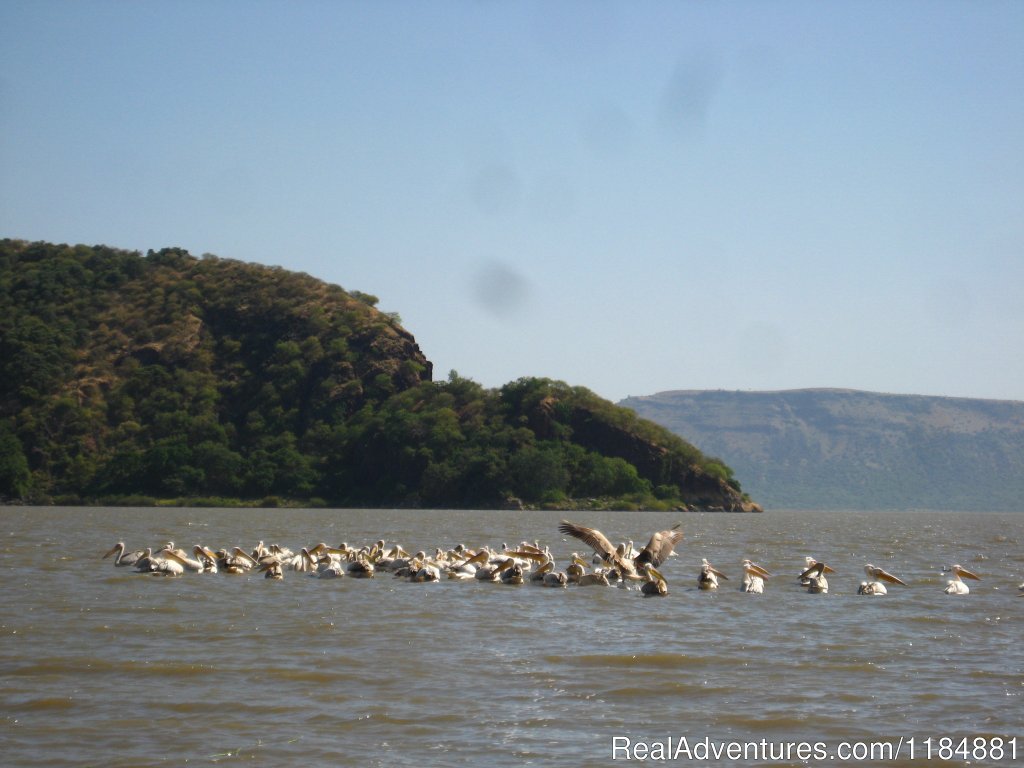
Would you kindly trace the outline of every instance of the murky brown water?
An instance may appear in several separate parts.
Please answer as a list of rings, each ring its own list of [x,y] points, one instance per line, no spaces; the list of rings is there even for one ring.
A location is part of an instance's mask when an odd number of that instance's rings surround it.
[[[4,592],[0,632],[0,761],[5,766],[129,766],[247,762],[269,765],[612,765],[615,745],[686,740],[691,749],[699,742],[822,742],[832,753],[842,744],[916,738],[916,757],[875,762],[887,766],[924,764],[925,737],[1017,737],[1017,765],[1024,759],[1024,599],[1015,596],[1024,577],[1024,514],[868,513],[693,514],[681,516],[687,539],[663,570],[672,591],[665,600],[643,600],[636,591],[576,587],[560,590],[466,582],[411,584],[390,578],[321,580],[290,572],[281,583],[255,576],[193,575],[170,579],[141,575],[99,558],[118,539],[133,549],[164,544],[251,547],[260,539],[297,548],[318,543],[398,541],[409,550],[539,539],[560,556],[584,547],[557,534],[558,513],[399,511],[0,508],[0,571]],[[619,539],[641,539],[681,518],[669,514],[574,515]],[[911,584],[876,599],[854,595],[866,561],[888,568]],[[793,579],[807,554],[835,566],[829,595],[806,595]],[[749,556],[777,574],[761,597],[738,592],[739,562]],[[942,566],[958,562],[984,576],[965,599],[945,596]],[[871,760],[688,760],[684,754],[673,765],[866,765]],[[698,592],[695,579],[702,556],[733,577],[717,594]],[[971,765],[1011,765],[1008,746],[1003,760],[972,754]],[[959,756],[935,765],[967,765]]]

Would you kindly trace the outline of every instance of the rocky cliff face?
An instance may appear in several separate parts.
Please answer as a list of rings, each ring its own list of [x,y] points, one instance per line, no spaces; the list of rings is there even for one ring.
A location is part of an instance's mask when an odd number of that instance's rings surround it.
[[[679,391],[625,399],[621,404],[685,437],[706,453],[722,457],[743,479],[744,489],[768,507],[822,509],[908,509],[1019,510],[1024,506],[1024,402],[884,394],[858,391],[821,389],[772,392]]]
[[[586,407],[574,407],[569,419],[575,441],[590,449],[606,455],[619,457],[636,466],[641,476],[649,478],[656,484],[671,484],[685,490],[686,499],[691,507],[713,511],[748,512],[762,512],[760,505],[744,499],[741,493],[722,479],[712,476],[697,466],[680,461],[673,461],[667,448],[598,417]]]

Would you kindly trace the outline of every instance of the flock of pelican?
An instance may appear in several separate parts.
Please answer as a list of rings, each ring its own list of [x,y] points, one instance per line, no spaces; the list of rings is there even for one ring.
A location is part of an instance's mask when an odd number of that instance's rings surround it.
[[[388,547],[383,539],[367,546],[355,547],[343,543],[333,548],[324,543],[294,551],[276,544],[266,545],[261,541],[249,552],[237,546],[214,551],[197,543],[189,552],[168,541],[162,548],[128,552],[123,542],[116,543],[102,558],[114,557],[114,565],[150,574],[177,576],[187,573],[263,573],[266,579],[283,579],[286,572],[292,571],[320,578],[368,578],[382,572],[414,582],[434,582],[443,579],[468,579],[516,585],[529,583],[550,587],[601,585],[628,588],[635,585],[644,596],[667,596],[668,584],[660,569],[684,537],[679,525],[654,533],[645,547],[636,551],[632,541],[615,545],[598,529],[563,520],[558,527],[559,532],[582,542],[594,550],[590,562],[578,552],[572,552],[564,569],[559,570],[549,548],[525,541],[516,547],[470,549],[461,543],[448,550],[437,548],[431,556],[421,550],[412,555],[399,544]],[[809,594],[826,594],[830,588],[826,576],[836,572],[826,564],[808,556],[797,579]],[[869,563],[863,567],[867,578],[857,588],[858,595],[886,595],[886,584],[907,586],[906,582],[885,570]],[[772,573],[747,558],[741,564],[743,575],[739,591],[761,595]],[[962,579],[981,580],[979,576],[957,564],[943,570],[953,575],[944,590],[945,594],[968,595],[970,589]],[[696,582],[699,590],[717,590],[729,577],[704,558]],[[1024,583],[1018,596],[1024,597]]]

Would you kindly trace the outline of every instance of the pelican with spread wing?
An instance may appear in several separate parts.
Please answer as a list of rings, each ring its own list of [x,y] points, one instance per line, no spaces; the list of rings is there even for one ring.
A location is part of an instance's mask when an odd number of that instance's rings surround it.
[[[623,577],[633,579],[643,579],[640,566],[649,565],[657,568],[671,555],[675,547],[684,537],[683,532],[679,530],[680,524],[676,524],[673,528],[654,533],[645,547],[632,558],[626,546],[615,547],[605,535],[597,529],[584,526],[563,520],[557,528],[560,532],[578,539],[591,546],[598,555],[611,566],[617,569]]]

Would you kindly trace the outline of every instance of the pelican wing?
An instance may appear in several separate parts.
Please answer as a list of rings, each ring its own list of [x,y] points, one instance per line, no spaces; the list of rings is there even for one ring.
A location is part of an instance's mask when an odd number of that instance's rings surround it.
[[[489,558],[489,553],[485,550],[482,551],[466,559],[461,565],[482,565],[486,564]]]
[[[669,557],[677,544],[683,540],[684,536],[683,532],[678,530],[680,524],[676,524],[672,529],[660,531],[653,534],[648,543],[635,559],[636,563],[648,563],[656,567],[664,563]]]
[[[614,559],[617,553],[615,548],[604,534],[595,528],[590,528],[563,520],[557,528],[560,532],[578,539],[592,547],[594,551],[609,559]]]

